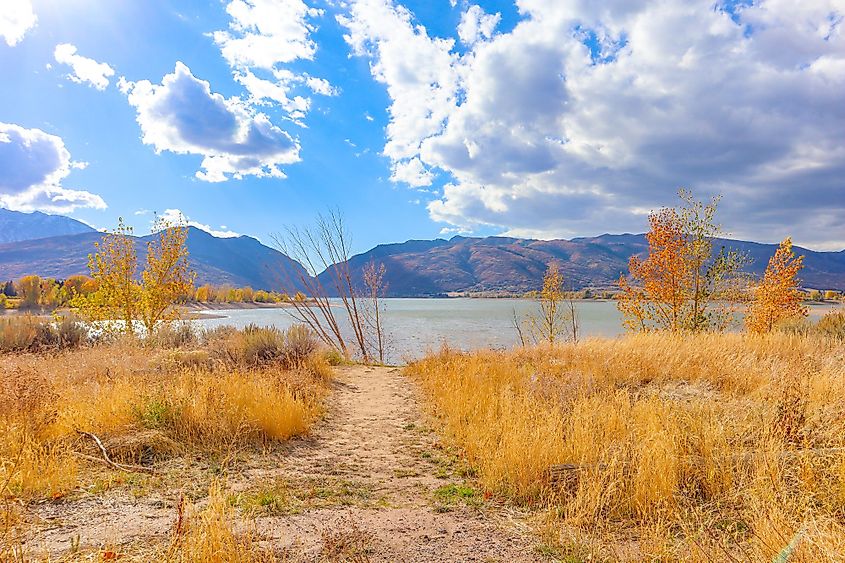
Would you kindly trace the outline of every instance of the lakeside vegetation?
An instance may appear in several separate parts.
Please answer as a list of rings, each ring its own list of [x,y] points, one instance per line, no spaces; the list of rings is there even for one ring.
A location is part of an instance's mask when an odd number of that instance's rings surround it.
[[[683,206],[651,213],[648,256],[631,258],[630,275],[621,277],[618,305],[630,334],[617,339],[578,339],[576,308],[568,305],[562,279],[553,264],[547,272],[537,314],[526,321],[513,320],[524,347],[511,351],[456,352],[449,349],[410,364],[405,372],[420,383],[441,432],[463,455],[487,493],[548,510],[544,527],[549,552],[564,560],[835,561],[845,549],[845,312],[832,311],[815,323],[807,320],[798,279],[802,264],[786,238],[772,258],[761,281],[748,280],[741,272],[743,257],[724,249],[715,252],[710,241],[721,234],[714,221],[717,199],[703,205],[682,191]],[[745,333],[725,332],[736,323],[736,303],[746,305]]]
[[[4,352],[0,385],[0,560],[28,561],[41,558],[25,546],[36,524],[26,510],[33,503],[78,499],[97,490],[124,487],[142,494],[170,492],[191,485],[202,499],[213,484],[199,466],[235,463],[244,456],[255,455],[294,436],[305,433],[321,413],[331,374],[327,356],[314,336],[300,326],[284,331],[251,327],[240,331],[226,327],[201,334],[176,326],[161,329],[147,342],[123,336],[93,343],[84,331],[76,331],[74,340],[65,336],[74,329],[65,324],[53,329],[46,321],[23,317],[0,319],[0,352]],[[166,560],[207,561],[193,558],[190,551],[230,531],[221,519],[217,528],[201,514],[202,526],[195,528]],[[213,502],[202,514],[215,515],[220,508]],[[242,543],[229,545],[235,554]]]
[[[845,548],[845,312],[835,311],[810,321],[799,277],[803,260],[784,239],[759,281],[742,274],[743,256],[713,246],[717,199],[705,204],[682,192],[683,205],[651,214],[648,255],[634,258],[614,297],[630,334],[616,339],[585,338],[580,331],[577,305],[556,264],[549,264],[534,312],[512,320],[523,347],[508,351],[457,352],[448,348],[411,363],[404,373],[419,385],[436,429],[458,455],[467,484],[437,488],[434,494],[473,498],[479,507],[489,500],[523,505],[538,514],[543,554],[566,561],[629,560],[833,561]],[[323,412],[334,364],[356,360],[369,364],[383,363],[388,337],[382,324],[384,267],[373,263],[365,270],[364,289],[353,285],[347,234],[338,214],[320,218],[314,230],[291,231],[289,242],[306,268],[286,285],[308,289],[290,298],[232,288],[195,287],[188,261],[185,226],[161,223],[141,265],[122,224],[99,244],[90,258],[91,278],[80,277],[58,285],[31,277],[14,287],[32,307],[62,300],[74,313],[52,319],[21,315],[0,318],[0,501],[0,559],[31,560],[27,547],[37,528],[31,508],[41,502],[73,502],[89,492],[125,487],[140,494],[191,487],[192,498],[180,497],[171,541],[148,546],[143,556],[165,561],[273,561],[273,550],[259,547],[220,472],[198,472],[198,465],[235,466],[307,431]],[[180,322],[184,302],[278,300],[287,302],[300,323],[285,331],[255,326],[198,331]],[[325,270],[342,307],[329,302],[329,292],[313,273]],[[118,556],[109,548],[80,556]]]
[[[447,350],[408,366],[407,373],[421,384],[445,436],[465,454],[485,490],[535,506],[549,506],[548,543],[570,560],[771,560],[792,543],[798,543],[789,561],[832,561],[845,550],[845,418],[841,409],[845,401],[845,340],[819,336],[719,334],[683,335],[660,332],[609,340],[591,339],[575,344],[535,347],[506,352],[459,353]],[[553,468],[563,463],[574,467],[554,474]]]

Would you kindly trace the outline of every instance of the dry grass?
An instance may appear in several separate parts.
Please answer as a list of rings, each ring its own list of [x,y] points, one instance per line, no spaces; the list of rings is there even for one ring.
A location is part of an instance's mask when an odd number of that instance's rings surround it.
[[[421,383],[447,437],[460,447],[479,476],[480,486],[528,503],[550,504],[555,538],[576,561],[584,552],[597,559],[630,559],[770,561],[797,537],[790,561],[832,561],[845,552],[845,448],[845,425],[845,348],[834,338],[789,336],[704,335],[680,337],[652,333],[615,340],[590,340],[580,344],[502,352],[455,353],[447,350],[409,366],[408,372]],[[579,465],[554,484],[548,469],[555,464]]]
[[[255,532],[249,529],[238,532],[236,528],[236,520],[220,484],[215,482],[211,487],[205,508],[200,509],[189,503],[180,503],[171,543],[167,550],[156,555],[155,560],[170,563],[271,563],[279,561],[272,550],[261,548]]]
[[[134,344],[118,343],[55,354],[4,355],[0,369],[0,483],[8,481],[6,494],[25,499],[63,496],[77,485],[80,465],[91,465],[75,453],[100,454],[88,439],[77,434],[77,429],[99,435],[117,462],[144,463],[190,451],[220,452],[282,440],[306,431],[309,424],[319,412],[329,372],[326,362],[313,353],[289,370],[273,365],[256,368],[210,362],[184,362],[179,355]],[[200,350],[188,353],[211,354]]]

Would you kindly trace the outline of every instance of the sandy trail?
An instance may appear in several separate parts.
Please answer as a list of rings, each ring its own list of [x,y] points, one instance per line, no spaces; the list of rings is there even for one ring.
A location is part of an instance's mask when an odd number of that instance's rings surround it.
[[[253,532],[263,545],[285,555],[284,561],[377,561],[406,562],[451,561],[507,561],[512,563],[541,560],[522,513],[486,498],[472,487],[460,461],[441,446],[420,410],[417,387],[396,368],[353,366],[338,369],[325,415],[306,437],[296,438],[261,455],[250,454],[229,463],[222,474],[214,462],[202,458],[174,460],[181,468],[170,468],[166,481],[148,483],[141,492],[119,488],[100,493],[92,492],[66,502],[40,503],[31,510],[39,525],[28,543],[31,555],[62,555],[73,545],[96,549],[113,548],[135,561],[133,554],[167,542],[172,532],[175,510],[180,494],[196,499],[200,508],[211,480],[222,476],[236,506],[255,519]]]
[[[326,419],[315,427],[309,438],[292,442],[277,471],[292,481],[305,480],[331,487],[333,482],[355,491],[365,491],[363,502],[304,509],[300,514],[259,518],[258,529],[270,544],[291,547],[301,561],[328,559],[350,543],[347,559],[366,561],[538,561],[520,515],[479,499],[472,508],[463,503],[438,500],[434,491],[463,483],[433,433],[427,430],[418,406],[415,386],[396,368],[376,368],[357,366],[339,370]],[[266,470],[259,470],[258,474],[243,476],[267,480]]]

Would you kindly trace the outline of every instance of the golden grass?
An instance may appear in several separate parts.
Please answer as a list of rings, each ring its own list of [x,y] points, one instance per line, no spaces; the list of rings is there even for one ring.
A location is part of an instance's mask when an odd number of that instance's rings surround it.
[[[262,445],[306,432],[311,421],[319,414],[329,372],[327,364],[315,354],[288,371],[272,365],[256,368],[211,364],[198,367],[161,359],[173,353],[122,343],[48,355],[5,355],[0,366],[0,483],[8,482],[5,494],[25,499],[63,496],[77,485],[81,466],[91,465],[76,454],[100,455],[90,440],[78,434],[77,430],[94,433],[101,438],[117,462],[140,463],[191,451],[224,452],[250,445]]]
[[[179,514],[171,543],[167,550],[157,555],[156,560],[168,563],[270,563],[278,560],[272,550],[259,548],[258,539],[252,529],[238,532],[235,527],[235,519],[220,482],[214,482],[211,487],[205,508],[199,509],[191,504],[179,506]]]
[[[834,339],[791,336],[689,335],[647,334],[612,340],[589,340],[578,344],[500,352],[457,353],[446,350],[408,366],[407,372],[420,382],[449,440],[462,449],[484,488],[530,503],[548,503],[554,515],[553,528],[561,545],[571,545],[571,554],[586,552],[600,559],[771,560],[797,537],[790,561],[832,561],[845,551],[845,348]],[[557,464],[579,465],[554,484],[548,469]]]

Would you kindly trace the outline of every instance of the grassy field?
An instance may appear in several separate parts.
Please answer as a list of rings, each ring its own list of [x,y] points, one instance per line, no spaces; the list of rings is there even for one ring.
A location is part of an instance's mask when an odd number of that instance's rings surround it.
[[[548,507],[543,528],[549,555],[568,561],[611,560],[771,561],[789,553],[789,561],[837,561],[845,551],[845,348],[841,340],[826,337],[778,334],[768,336],[643,334],[614,340],[589,340],[576,345],[530,348],[507,352],[460,353],[446,350],[411,365],[405,371],[420,384],[443,433],[477,472],[480,485],[489,492],[537,507]]]
[[[194,556],[203,550],[243,552],[247,562],[244,540],[233,535],[220,503],[221,485],[206,474],[199,480],[190,467],[211,463],[223,465],[245,453],[258,452],[307,431],[311,423],[320,415],[330,376],[329,366],[310,334],[296,329],[284,333],[270,329],[218,330],[199,338],[184,330],[163,331],[153,342],[119,340],[91,345],[79,340],[68,344],[37,320],[19,318],[0,325],[0,348],[24,348],[23,352],[4,354],[0,366],[0,561],[39,559],[26,546],[33,524],[28,508],[43,501],[71,501],[85,494],[114,487],[134,488],[139,495],[155,489],[185,489],[188,482],[196,489],[194,497],[208,499],[200,511],[188,502],[178,510],[185,523],[170,546],[162,546],[157,559],[179,561],[212,561]],[[108,466],[93,436],[101,441],[114,465]],[[73,330],[65,327],[58,332],[68,333]]]

